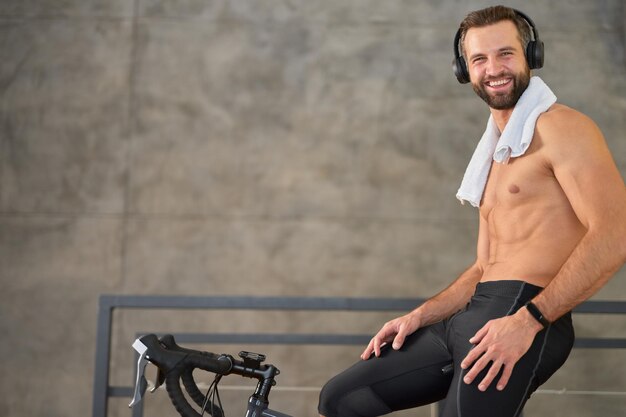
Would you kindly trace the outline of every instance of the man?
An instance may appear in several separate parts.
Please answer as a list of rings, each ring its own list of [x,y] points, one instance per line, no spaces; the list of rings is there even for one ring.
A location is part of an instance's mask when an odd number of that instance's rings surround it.
[[[445,417],[517,417],[530,395],[564,363],[572,347],[574,337],[570,311],[601,288],[626,260],[626,188],[599,130],[589,118],[570,108],[555,102],[537,116],[529,145],[522,155],[499,163],[489,160],[487,181],[479,201],[479,226],[476,261],[447,288],[411,312],[388,322],[372,339],[355,365],[329,381],[320,394],[319,414],[329,417],[375,416],[446,399],[442,412]],[[470,13],[461,25],[459,36],[465,68],[475,91],[489,106],[494,129],[502,133],[529,90],[530,72],[526,47],[532,39],[532,23],[516,10],[498,6]]]

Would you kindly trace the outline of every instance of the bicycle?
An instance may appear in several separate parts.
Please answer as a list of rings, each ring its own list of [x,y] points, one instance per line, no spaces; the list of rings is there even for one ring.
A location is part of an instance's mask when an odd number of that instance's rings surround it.
[[[292,417],[286,414],[269,409],[269,395],[272,387],[276,385],[275,377],[281,372],[272,364],[262,364],[266,358],[263,354],[243,351],[239,353],[240,361],[227,354],[218,354],[185,348],[177,345],[172,335],[165,335],[159,338],[152,333],[135,339],[133,347],[139,354],[135,384],[134,395],[129,407],[133,407],[142,400],[148,386],[145,376],[145,370],[148,363],[154,364],[158,368],[155,386],[150,390],[153,392],[164,383],[172,404],[182,417],[202,417],[205,412],[214,417],[225,417],[217,387],[222,377],[232,374],[259,380],[257,386],[248,401],[245,417]],[[193,376],[194,369],[200,369],[216,375],[206,394],[202,394]],[[189,396],[200,409],[201,414],[190,404],[182,391],[180,381]]]

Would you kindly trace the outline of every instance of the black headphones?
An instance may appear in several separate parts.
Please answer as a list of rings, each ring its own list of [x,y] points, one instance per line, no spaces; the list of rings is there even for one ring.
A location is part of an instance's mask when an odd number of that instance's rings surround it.
[[[528,44],[526,48],[525,54],[528,65],[530,69],[538,69],[542,67],[544,62],[544,44],[539,38],[538,32],[534,23],[527,15],[517,10],[513,9],[516,15],[524,20],[531,29],[532,35],[532,39]],[[468,83],[470,78],[465,61],[460,51],[461,28],[458,29],[454,39],[454,53],[455,57],[452,64],[454,73],[458,81],[463,84]]]

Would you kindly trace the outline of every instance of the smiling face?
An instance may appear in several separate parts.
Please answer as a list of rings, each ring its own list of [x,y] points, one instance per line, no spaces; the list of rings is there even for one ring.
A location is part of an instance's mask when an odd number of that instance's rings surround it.
[[[493,109],[499,110],[512,109],[529,84],[530,73],[518,31],[514,23],[508,19],[488,26],[470,28],[465,36],[464,45],[470,78],[474,91]]]

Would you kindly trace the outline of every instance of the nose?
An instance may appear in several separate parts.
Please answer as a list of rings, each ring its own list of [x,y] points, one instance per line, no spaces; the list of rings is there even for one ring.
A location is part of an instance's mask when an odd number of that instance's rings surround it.
[[[491,76],[498,75],[502,72],[503,66],[501,62],[495,56],[491,56],[487,58],[487,62],[485,67],[486,75]]]

